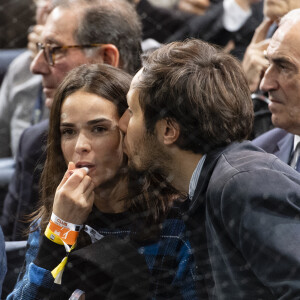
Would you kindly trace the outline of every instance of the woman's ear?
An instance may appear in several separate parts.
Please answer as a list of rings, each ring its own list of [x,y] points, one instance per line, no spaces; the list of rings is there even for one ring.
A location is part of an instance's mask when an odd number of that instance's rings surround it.
[[[179,124],[175,121],[168,118],[167,119],[163,119],[158,121],[156,125],[156,129],[158,133],[159,139],[166,145],[171,145],[175,143],[179,137],[180,133],[180,128]]]
[[[115,45],[111,44],[106,44],[101,47],[101,53],[104,64],[105,63],[115,67],[119,67],[120,62],[119,51]]]

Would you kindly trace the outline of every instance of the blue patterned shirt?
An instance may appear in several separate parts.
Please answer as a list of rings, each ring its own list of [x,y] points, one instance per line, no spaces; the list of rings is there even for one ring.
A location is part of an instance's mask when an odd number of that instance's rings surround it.
[[[138,247],[138,252],[144,256],[154,281],[151,289],[152,299],[180,299],[191,300],[198,299],[196,291],[196,287],[195,264],[190,243],[186,237],[185,226],[181,218],[167,218],[164,223],[159,238],[156,242],[144,245]],[[54,284],[54,280],[49,270],[39,267],[33,262],[38,253],[40,234],[40,229],[30,234],[28,241],[28,249],[26,255],[26,267],[20,275],[17,283],[13,291],[6,299],[22,299],[26,300],[39,299],[43,299],[44,295],[49,295],[53,289],[59,289],[61,286]],[[131,234],[130,227],[120,223],[118,228],[102,228],[103,222],[98,229],[96,224],[92,224],[94,229],[102,235],[112,235],[123,238]],[[111,224],[108,214],[102,214],[102,219],[107,218],[107,222]]]

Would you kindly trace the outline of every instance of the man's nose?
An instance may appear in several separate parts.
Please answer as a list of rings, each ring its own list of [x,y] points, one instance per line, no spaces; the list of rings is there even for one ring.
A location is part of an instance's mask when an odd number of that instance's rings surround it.
[[[273,67],[269,67],[265,72],[260,84],[260,90],[265,91],[263,92],[268,92],[274,90],[276,90],[278,87],[278,83],[276,79],[276,77],[272,68]]]
[[[36,55],[32,62],[31,61],[30,69],[33,74],[40,74],[42,75],[47,74],[50,72],[49,65],[46,60],[42,49]]]
[[[129,121],[130,117],[130,115],[128,109],[127,109],[122,116],[119,121],[119,127],[122,132],[126,134]]]

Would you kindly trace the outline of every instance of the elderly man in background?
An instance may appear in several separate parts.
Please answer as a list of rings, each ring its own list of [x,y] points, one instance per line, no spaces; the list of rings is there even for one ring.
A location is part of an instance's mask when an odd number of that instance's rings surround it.
[[[252,142],[262,148],[267,152],[271,153],[279,157],[283,161],[291,166],[300,172],[300,160],[298,159],[300,151],[300,69],[300,37],[299,33],[300,19],[300,9],[296,9],[285,15],[279,23],[279,27],[272,38],[266,52],[266,57],[269,66],[265,72],[260,87],[264,92],[268,92],[270,102],[269,107],[272,114],[272,122],[276,128],[260,136]]]
[[[249,85],[251,92],[255,92],[259,87],[260,82],[263,75],[268,66],[268,61],[264,53],[270,43],[270,39],[274,33],[278,26],[278,23],[283,16],[293,9],[300,8],[300,1],[296,0],[280,0],[276,1],[270,0],[264,0],[264,15],[266,19],[263,21],[261,25],[257,28],[252,40],[246,51],[243,61],[243,68],[245,72]]]
[[[265,92],[258,88],[264,73],[268,66],[268,62],[264,53],[270,43],[270,39],[276,30],[277,29],[280,18],[293,9],[300,8],[300,1],[296,0],[281,0],[277,1],[269,0],[264,0],[264,13],[265,19],[257,29],[250,44],[247,49],[242,63],[251,92],[254,105],[255,116],[254,125],[251,137],[252,140],[274,127],[271,120],[271,113],[267,106],[269,101]]]

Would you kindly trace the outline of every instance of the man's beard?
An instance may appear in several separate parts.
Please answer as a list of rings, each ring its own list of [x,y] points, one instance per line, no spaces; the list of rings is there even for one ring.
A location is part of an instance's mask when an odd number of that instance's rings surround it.
[[[146,133],[141,140],[137,143],[138,145],[133,149],[132,153],[129,157],[128,165],[130,171],[142,174],[148,174],[146,173],[156,174],[161,176],[167,178],[170,172],[170,168],[168,166],[171,162],[171,158],[159,142],[154,134]]]

